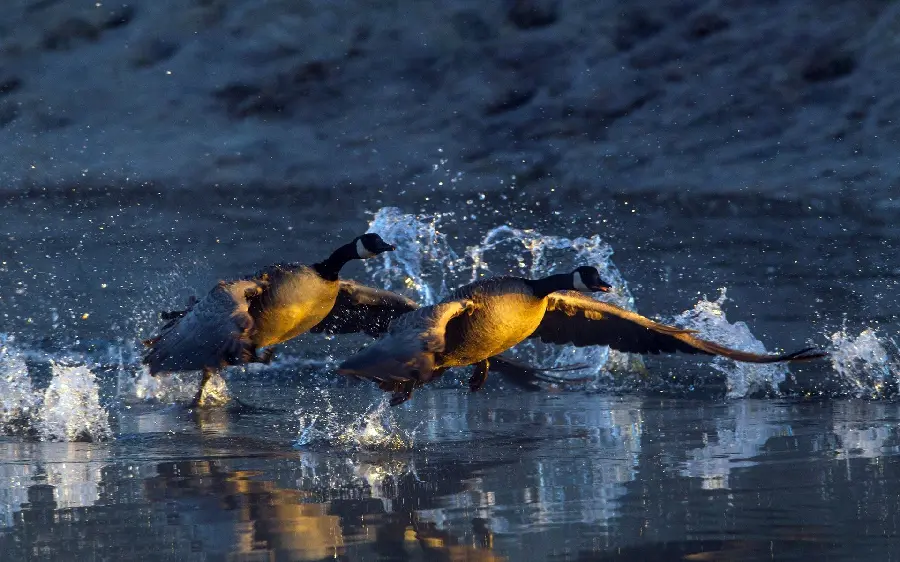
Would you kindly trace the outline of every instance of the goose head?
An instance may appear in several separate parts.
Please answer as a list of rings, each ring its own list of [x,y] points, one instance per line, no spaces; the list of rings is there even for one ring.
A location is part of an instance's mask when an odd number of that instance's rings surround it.
[[[571,275],[572,289],[582,292],[609,292],[612,286],[602,279],[599,272],[595,267],[589,266],[581,266],[574,270]]]
[[[387,243],[377,233],[367,233],[358,237],[355,241],[355,251],[359,259],[366,259],[374,257],[386,251],[394,251],[396,247]]]

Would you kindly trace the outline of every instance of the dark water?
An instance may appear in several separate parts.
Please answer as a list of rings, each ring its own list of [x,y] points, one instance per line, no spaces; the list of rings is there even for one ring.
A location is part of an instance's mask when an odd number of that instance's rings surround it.
[[[785,383],[762,398],[724,399],[725,383],[745,377],[694,359],[650,359],[648,378],[640,384],[523,393],[491,379],[483,394],[469,396],[457,378],[418,393],[411,403],[391,412],[375,409],[382,397],[368,386],[347,384],[330,374],[328,364],[365,340],[302,339],[281,350],[275,368],[228,374],[230,391],[275,412],[243,414],[225,408],[196,414],[182,406],[192,390],[190,376],[172,384],[172,392],[146,402],[147,380],[140,380],[136,342],[158,326],[154,315],[218,280],[248,273],[269,262],[315,259],[367,227],[366,208],[355,203],[270,194],[242,199],[229,193],[160,196],[149,192],[122,196],[96,193],[70,198],[31,196],[8,201],[0,211],[0,328],[23,361],[1,363],[7,436],[0,441],[0,558],[62,560],[613,560],[900,559],[900,499],[896,348],[899,233],[886,213],[818,202],[783,204],[770,201],[578,201],[570,197],[520,204],[513,199],[458,198],[441,229],[458,249],[478,243],[487,229],[505,223],[565,236],[599,234],[617,250],[613,257],[643,313],[675,316],[726,287],[728,321],[742,320],[770,350],[815,344],[838,352],[843,362],[793,367]],[[24,379],[42,398],[29,415],[41,428],[99,414],[110,421],[105,442],[48,442],[48,432],[26,433],[9,412]],[[344,442],[322,439],[296,446],[313,419],[347,427],[369,419]],[[441,200],[407,205],[409,213],[440,208]],[[349,276],[367,278],[362,268],[354,264]],[[59,403],[47,398],[59,383]],[[366,431],[390,440],[372,443]]]
[[[399,413],[401,425],[420,425],[415,446],[406,451],[293,450],[290,415],[240,416],[219,411],[196,416],[176,407],[141,408],[123,415],[117,440],[107,444],[2,442],[3,505],[0,549],[8,559],[98,560],[105,559],[183,560],[613,560],[897,559],[900,467],[896,461],[900,405],[858,401],[702,400],[613,397],[581,394],[523,395],[496,391],[475,398],[451,388],[422,395],[416,407]]]

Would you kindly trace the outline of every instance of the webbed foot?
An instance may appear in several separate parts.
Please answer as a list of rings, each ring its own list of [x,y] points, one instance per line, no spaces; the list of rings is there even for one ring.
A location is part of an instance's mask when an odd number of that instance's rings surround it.
[[[474,393],[480,390],[487,380],[490,362],[486,359],[480,362],[479,362],[474,365],[473,373],[469,380],[470,391]]]

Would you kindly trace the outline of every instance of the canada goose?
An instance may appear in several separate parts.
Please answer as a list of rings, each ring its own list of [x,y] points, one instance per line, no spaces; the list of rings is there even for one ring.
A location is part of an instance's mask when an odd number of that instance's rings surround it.
[[[203,377],[191,406],[202,406],[204,386],[216,371],[229,365],[271,361],[272,347],[308,331],[332,334],[363,332],[375,336],[385,331],[391,319],[417,308],[417,303],[397,294],[338,279],[340,270],[349,260],[370,258],[395,249],[377,234],[367,233],[338,248],[325,260],[310,266],[299,264],[279,264],[270,266],[251,276],[231,282],[220,281],[201,301],[192,297],[186,310],[161,314],[169,322],[163,326],[158,336],[143,342],[149,349],[143,359],[152,376],[162,372],[203,370]],[[260,348],[268,348],[260,354]]]
[[[374,380],[382,390],[395,393],[390,404],[396,405],[410,399],[413,389],[439,377],[447,368],[475,365],[469,384],[473,392],[479,390],[486,380],[491,358],[528,338],[537,338],[548,343],[582,346],[607,345],[616,350],[634,353],[684,352],[694,354],[719,355],[743,362],[760,363],[809,360],[826,356],[824,352],[809,348],[789,354],[765,355],[735,350],[695,337],[695,331],[661,324],[611,304],[595,300],[579,293],[607,291],[612,287],[602,280],[596,268],[585,266],[566,274],[558,274],[535,280],[505,276],[478,281],[461,287],[440,303],[403,314],[392,322],[385,336],[342,363],[338,373]]]

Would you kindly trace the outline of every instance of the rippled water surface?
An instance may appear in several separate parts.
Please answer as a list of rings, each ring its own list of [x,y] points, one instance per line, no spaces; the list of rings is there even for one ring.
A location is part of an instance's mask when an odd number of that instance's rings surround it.
[[[371,215],[348,203],[348,216],[336,216],[341,203],[301,200],[241,202],[223,193],[205,199],[132,195],[129,202],[95,193],[73,201],[31,196],[7,202],[0,212],[0,285],[0,427],[0,558],[12,560],[613,560],[900,559],[900,490],[897,320],[898,234],[886,220],[851,209],[766,202],[688,202],[664,211],[636,202],[516,204],[514,194],[493,201],[475,195],[445,209],[435,202],[398,209],[374,205]],[[219,278],[237,277],[279,260],[313,261],[369,227],[399,247],[385,259],[347,267],[346,275],[432,302],[460,283],[491,274],[543,275],[583,263],[597,265],[617,290],[609,298],[622,306],[693,329],[714,340],[756,352],[816,345],[832,351],[832,359],[799,366],[750,366],[692,357],[641,358],[607,350],[521,345],[515,355],[540,365],[589,364],[571,376],[587,382],[526,393],[493,376],[482,393],[470,395],[462,372],[418,391],[411,402],[391,410],[378,390],[334,375],[335,362],[366,343],[365,337],[304,337],[278,349],[273,365],[231,369],[215,382],[215,392],[264,408],[253,411],[224,407],[194,412],[185,407],[196,387],[196,373],[151,380],[139,364],[140,342],[159,326],[156,314],[207,290]]]
[[[897,454],[900,408],[896,404],[848,401],[810,402],[775,400],[707,401],[570,394],[513,395],[495,391],[475,398],[451,388],[424,395],[415,408],[398,412],[399,424],[417,428],[415,445],[405,450],[320,448],[296,449],[294,443],[298,425],[283,414],[236,415],[222,411],[194,414],[177,407],[133,409],[120,415],[116,440],[106,443],[40,443],[3,439],[0,548],[11,559],[122,559],[318,560],[335,557],[356,560],[453,560],[534,559],[627,560],[808,558],[814,557],[894,559],[900,506]],[[369,392],[347,390],[349,408],[377,398]],[[276,405],[293,408],[292,389],[277,387],[286,398]]]

